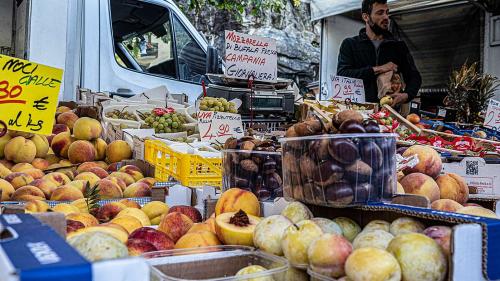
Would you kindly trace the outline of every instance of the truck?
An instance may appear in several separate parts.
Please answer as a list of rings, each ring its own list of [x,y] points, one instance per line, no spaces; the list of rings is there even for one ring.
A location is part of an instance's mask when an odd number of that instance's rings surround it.
[[[111,93],[123,96],[131,96],[159,86],[166,86],[170,93],[185,94],[191,102],[202,93],[201,84],[206,72],[206,62],[209,45],[205,37],[197,31],[173,0],[1,0],[0,5],[0,54],[13,56],[54,67],[64,69],[63,79],[59,99],[68,101],[75,100],[77,87],[90,89],[94,91]]]

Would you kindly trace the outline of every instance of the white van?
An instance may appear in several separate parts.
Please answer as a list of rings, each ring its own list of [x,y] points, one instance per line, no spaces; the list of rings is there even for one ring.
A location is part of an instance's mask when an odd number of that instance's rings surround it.
[[[172,93],[188,95],[190,102],[201,93],[201,82],[206,72],[207,41],[194,27],[172,0],[6,0],[0,2],[0,49],[3,53],[64,69],[64,77],[60,100],[74,100],[77,86],[98,91],[105,91],[129,96],[164,84]]]

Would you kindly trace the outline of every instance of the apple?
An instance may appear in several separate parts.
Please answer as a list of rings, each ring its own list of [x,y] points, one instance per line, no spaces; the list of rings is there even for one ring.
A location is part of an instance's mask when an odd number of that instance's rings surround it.
[[[275,255],[282,256],[283,252],[281,245],[281,243],[285,230],[292,225],[292,222],[287,218],[281,215],[275,215],[264,218],[260,221],[255,228],[253,237],[254,245],[261,250]]]
[[[138,239],[145,240],[155,246],[159,250],[169,250],[174,248],[174,242],[167,237],[166,234],[150,227],[141,227],[132,232],[129,236],[129,239]]]
[[[357,249],[367,247],[373,247],[385,250],[390,242],[395,237],[387,231],[375,229],[377,230],[370,230],[368,231],[364,230],[354,239],[353,244],[354,249]]]
[[[393,221],[390,226],[390,233],[396,236],[407,233],[422,233],[425,228],[425,226],[420,222],[410,217],[402,217]]]
[[[401,268],[395,257],[385,250],[371,247],[355,249],[346,261],[345,269],[348,280],[353,281],[364,281],[368,280],[373,281],[401,281]],[[426,280],[425,278],[420,280]]]
[[[346,217],[338,217],[333,220],[333,221],[339,225],[341,227],[343,235],[351,242],[352,242],[357,235],[361,232],[361,228],[357,223],[350,219]]]
[[[286,217],[291,220],[295,224],[303,220],[308,220],[314,217],[312,213],[307,206],[299,202],[292,202],[285,207],[281,214],[281,215]]]
[[[441,247],[432,238],[420,233],[408,233],[398,235],[389,243],[388,252],[392,253],[401,266],[403,280],[409,281],[426,280],[433,280],[440,281],[445,279],[447,271],[447,259]]]
[[[310,245],[315,239],[320,237],[323,233],[321,229],[317,224],[310,220],[304,220],[287,228],[283,236],[282,243],[282,247],[284,255],[290,262],[293,265],[301,265],[308,264],[309,260],[308,259],[307,251]]]
[[[349,241],[341,235],[337,234],[325,233],[311,243],[308,249],[308,258],[311,269],[315,272],[329,277],[338,278],[345,275],[344,267],[345,263],[353,248]]]
[[[335,222],[329,219],[317,217],[318,218],[312,218],[311,220],[317,224],[322,230],[324,233],[328,233],[344,235],[341,227]]]

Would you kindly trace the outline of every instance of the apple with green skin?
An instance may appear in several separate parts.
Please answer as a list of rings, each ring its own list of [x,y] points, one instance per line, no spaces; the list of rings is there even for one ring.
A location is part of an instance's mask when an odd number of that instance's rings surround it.
[[[255,228],[253,238],[255,246],[261,250],[275,255],[282,256],[283,252],[281,245],[281,243],[285,230],[293,224],[288,218],[280,215],[274,215],[265,218],[260,221]]]
[[[297,223],[303,220],[308,220],[314,217],[312,213],[307,206],[299,202],[293,202],[289,204],[282,211],[281,215],[286,217],[292,221],[292,223]]]
[[[251,265],[246,267],[239,270],[236,274],[236,276],[240,276],[258,273],[261,272],[267,271],[268,270],[264,267],[259,265]],[[263,277],[250,278],[244,280],[246,281],[274,281],[274,279],[270,276],[265,276]]]
[[[357,223],[350,219],[346,217],[338,217],[333,220],[333,221],[339,225],[341,227],[343,235],[351,242],[352,242],[357,235],[361,232],[361,228]]]
[[[285,231],[282,241],[282,247],[284,255],[290,262],[293,265],[301,265],[308,264],[309,260],[308,259],[307,251],[310,245],[315,239],[320,237],[323,233],[321,229],[317,224],[310,220],[304,220],[294,225],[288,227]]]
[[[348,280],[353,281],[364,281],[368,280],[373,281],[401,281],[401,268],[395,257],[385,250],[371,247],[355,249],[346,261],[345,269]]]
[[[426,280],[433,281],[440,281],[445,279],[447,271],[447,260],[440,245],[430,237],[420,233],[407,233],[396,236],[389,244],[386,250],[395,256],[401,266],[403,280],[408,281]]]
[[[353,244],[354,249],[357,249],[367,247],[373,247],[385,250],[394,237],[392,234],[386,231],[377,229],[375,230],[367,230],[369,231],[364,230],[354,239]]]
[[[314,222],[321,228],[324,233],[329,233],[343,235],[343,233],[342,229],[338,224],[333,221],[329,219],[317,217],[312,219],[310,219]]]
[[[390,223],[386,221],[382,220],[371,220],[363,229],[363,231],[380,230],[382,230],[388,232],[390,231]]]
[[[390,233],[394,235],[395,236],[397,236],[401,234],[412,233],[421,233],[424,231],[425,227],[422,223],[410,217],[402,217],[393,221],[390,226]]]

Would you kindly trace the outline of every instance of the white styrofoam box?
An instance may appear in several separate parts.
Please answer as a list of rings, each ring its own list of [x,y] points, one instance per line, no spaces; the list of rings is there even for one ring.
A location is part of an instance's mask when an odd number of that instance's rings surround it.
[[[150,274],[150,269],[148,264],[144,258],[136,257],[131,258],[123,259],[104,260],[92,264],[92,269],[93,281],[126,281],[149,280]]]
[[[464,178],[469,186],[477,187],[479,195],[500,195],[500,164],[487,164],[483,158],[477,157],[466,157],[461,162],[449,163],[443,163],[443,167],[442,171],[445,173],[456,173]]]
[[[290,202],[285,200],[283,197],[279,197],[272,200],[274,201],[269,201],[261,202],[261,214],[263,217],[267,217],[273,215],[280,215],[283,210]]]
[[[178,184],[169,188],[168,194],[166,197],[165,202],[170,206],[182,205],[186,205],[191,206],[191,202],[192,192],[191,188],[183,186],[179,184]]]
[[[482,227],[478,224],[461,224],[453,227],[452,252],[451,267],[450,272],[452,272],[451,280],[457,281],[486,280],[482,271],[482,254],[483,256],[482,247]]]

